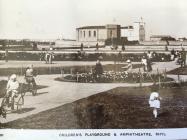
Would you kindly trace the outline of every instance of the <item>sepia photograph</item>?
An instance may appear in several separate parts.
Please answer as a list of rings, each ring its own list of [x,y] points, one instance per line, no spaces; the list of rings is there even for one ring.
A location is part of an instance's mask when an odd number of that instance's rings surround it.
[[[177,132],[182,135],[178,139],[187,139],[187,134],[183,133],[187,130],[187,28],[187,2],[184,0],[39,0],[0,0],[0,138],[7,140],[10,139],[8,132],[13,136],[23,130],[23,132],[37,131],[52,132],[49,130],[61,130],[58,134],[59,139],[71,138],[82,139],[99,138],[112,138],[118,136],[122,139],[127,138],[146,139],[176,139],[178,135],[172,136]]]

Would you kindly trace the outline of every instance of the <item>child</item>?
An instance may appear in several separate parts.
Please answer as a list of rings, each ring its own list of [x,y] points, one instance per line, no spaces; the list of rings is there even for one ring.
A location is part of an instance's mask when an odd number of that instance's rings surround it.
[[[35,73],[35,72],[33,68],[33,65],[29,65],[26,70],[25,73],[25,79],[28,84],[32,83],[35,89],[36,85],[35,78],[34,79]]]
[[[132,63],[130,59],[129,59],[125,62],[127,62],[127,65],[123,67],[122,67],[127,73],[130,72],[131,72],[132,68],[133,68]]]
[[[148,71],[147,70],[147,58],[146,60],[145,56],[143,56],[141,62],[141,63],[143,66],[144,72]]]
[[[158,115],[157,109],[161,108],[160,107],[160,100],[163,98],[159,97],[159,93],[157,91],[155,87],[153,87],[153,89],[149,99],[149,104],[152,109],[153,107],[153,114],[156,119]]]
[[[18,93],[19,83],[18,83],[16,74],[12,74],[10,77],[10,78],[7,84],[7,88],[6,86],[7,94],[6,92],[7,97],[11,97],[10,100],[11,103],[11,99]]]

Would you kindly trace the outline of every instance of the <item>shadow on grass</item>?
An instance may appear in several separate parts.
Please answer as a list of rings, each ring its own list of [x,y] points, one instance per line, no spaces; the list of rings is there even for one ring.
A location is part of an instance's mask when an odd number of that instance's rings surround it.
[[[162,117],[166,117],[170,116],[170,113],[167,111],[161,113],[157,116]]]

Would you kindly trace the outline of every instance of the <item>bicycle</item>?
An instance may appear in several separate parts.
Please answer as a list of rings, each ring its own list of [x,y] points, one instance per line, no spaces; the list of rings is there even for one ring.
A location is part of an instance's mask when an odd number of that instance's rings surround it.
[[[8,109],[11,108],[10,111],[17,110],[15,111],[20,111],[22,108],[24,104],[24,97],[25,93],[21,92],[17,92],[19,93],[16,93],[13,97],[9,96],[6,94],[3,98],[2,102],[1,103],[1,108],[3,108],[6,112],[10,110]],[[12,94],[11,92],[10,95]],[[11,98],[11,103],[10,101]]]
[[[26,87],[26,92],[31,92],[34,97],[37,93],[37,88],[35,86],[32,82],[28,82],[26,83],[27,89]]]
[[[25,77],[25,83],[26,89],[25,87],[25,92],[31,92],[34,97],[37,93],[37,90],[35,82],[36,81],[32,78],[34,77]]]
[[[1,117],[6,118],[7,113],[6,115],[6,109],[5,111],[4,107],[0,107],[0,116],[3,116]]]

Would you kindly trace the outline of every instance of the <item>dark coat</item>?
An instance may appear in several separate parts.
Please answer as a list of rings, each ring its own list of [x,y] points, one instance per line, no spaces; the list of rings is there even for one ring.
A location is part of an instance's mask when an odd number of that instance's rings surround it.
[[[95,72],[97,74],[103,74],[103,65],[102,67],[101,63],[96,63]]]

